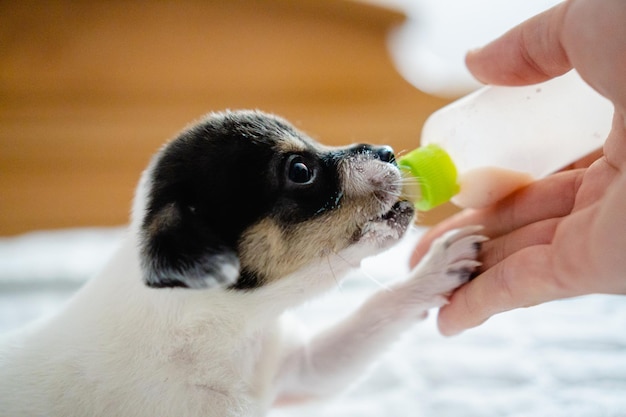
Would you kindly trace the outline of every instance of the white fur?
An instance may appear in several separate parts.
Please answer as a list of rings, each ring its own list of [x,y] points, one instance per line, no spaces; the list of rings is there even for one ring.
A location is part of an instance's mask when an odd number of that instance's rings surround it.
[[[137,244],[132,233],[103,272],[84,286],[59,314],[1,339],[0,347],[0,416],[98,417],[117,416],[155,417],[160,416],[263,416],[273,403],[290,402],[335,394],[353,381],[380,351],[413,323],[424,317],[427,310],[445,303],[447,294],[463,282],[467,271],[476,266],[474,244],[483,240],[473,227],[442,237],[419,266],[389,291],[378,292],[353,314],[307,342],[295,339],[282,315],[284,311],[336,285],[336,277],[345,273],[351,264],[373,249],[360,244],[308,266],[293,276],[250,292],[227,292],[222,290],[150,289],[143,284],[140,275]]]
[[[357,243],[340,252],[318,259],[292,274],[250,291],[229,291],[219,288],[197,290],[177,288],[150,289],[142,280],[139,243],[141,220],[145,207],[147,184],[154,161],[141,179],[133,209],[133,220],[124,243],[102,272],[87,283],[56,315],[39,321],[19,331],[0,337],[0,417],[168,417],[175,416],[196,417],[263,416],[272,405],[333,395],[354,381],[380,352],[415,322],[425,317],[427,310],[445,304],[447,294],[465,281],[476,264],[475,244],[485,239],[476,235],[477,228],[466,228],[440,238],[426,257],[408,276],[387,290],[375,294],[350,316],[309,339],[302,338],[284,313],[336,285],[338,280],[365,257],[375,254],[399,239],[403,230],[374,221]],[[225,266],[224,275],[235,280],[237,272],[233,266]],[[375,171],[364,175],[377,179]]]

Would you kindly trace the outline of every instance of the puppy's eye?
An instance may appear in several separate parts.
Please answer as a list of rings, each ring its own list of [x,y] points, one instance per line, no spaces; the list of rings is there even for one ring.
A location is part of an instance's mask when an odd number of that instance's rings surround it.
[[[288,179],[292,182],[296,184],[307,184],[311,182],[314,177],[314,170],[308,167],[306,163],[301,156],[295,155],[289,158],[287,173]]]

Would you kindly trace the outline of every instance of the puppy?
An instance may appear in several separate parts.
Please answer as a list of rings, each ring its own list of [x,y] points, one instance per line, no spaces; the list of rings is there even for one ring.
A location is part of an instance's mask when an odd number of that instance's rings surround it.
[[[254,111],[214,113],[184,131],[158,152],[141,178],[135,197],[132,220],[126,240],[105,269],[85,285],[57,314],[2,338],[0,351],[0,416],[60,417],[262,416],[274,405],[333,395],[349,385],[389,343],[433,308],[446,303],[446,295],[466,281],[476,265],[477,244],[483,240],[476,227],[455,231],[439,239],[420,265],[388,291],[377,292],[350,316],[308,340],[297,337],[282,313],[334,287],[341,276],[358,265],[363,258],[384,250],[400,239],[412,223],[415,208],[402,195],[403,182],[390,148],[366,145],[332,148],[320,145],[278,117]]]

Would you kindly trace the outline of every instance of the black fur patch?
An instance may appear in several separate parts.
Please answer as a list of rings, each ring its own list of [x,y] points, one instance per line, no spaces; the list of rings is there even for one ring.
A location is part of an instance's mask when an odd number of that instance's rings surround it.
[[[148,204],[142,226],[143,238],[142,256],[146,283],[152,286],[210,287],[216,284],[233,285],[222,272],[223,265],[216,265],[216,260],[230,262],[228,270],[239,269],[237,258],[237,244],[243,232],[254,223],[267,216],[274,216],[280,223],[291,224],[308,219],[335,206],[340,195],[335,160],[327,155],[321,155],[312,141],[281,119],[258,112],[243,111],[213,115],[183,132],[161,152],[154,166]],[[287,174],[289,157],[293,154],[282,151],[284,142],[295,142],[294,148],[304,164],[315,173],[315,181],[305,185],[291,183]],[[255,278],[256,285],[263,280]],[[254,286],[248,283],[242,287]]]

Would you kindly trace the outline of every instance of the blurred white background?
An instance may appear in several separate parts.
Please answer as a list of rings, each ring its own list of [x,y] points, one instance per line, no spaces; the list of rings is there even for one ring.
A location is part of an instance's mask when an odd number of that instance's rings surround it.
[[[390,5],[403,11],[408,17],[407,22],[390,35],[389,44],[391,54],[398,69],[405,78],[419,89],[428,93],[445,97],[458,97],[475,89],[480,85],[471,77],[464,64],[464,55],[469,50],[483,45],[524,20],[560,2],[556,0],[421,0],[370,0],[373,4]]]

